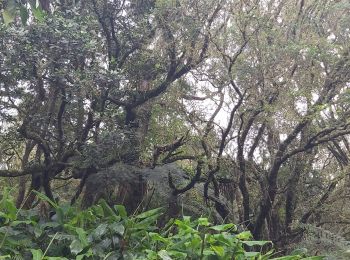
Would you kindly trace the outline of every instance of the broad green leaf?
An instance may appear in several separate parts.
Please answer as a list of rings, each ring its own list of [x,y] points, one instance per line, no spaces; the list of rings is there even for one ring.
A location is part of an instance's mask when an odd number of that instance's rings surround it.
[[[74,234],[78,235],[79,241],[84,245],[82,246],[87,246],[88,244],[87,236],[87,232],[82,228],[73,226],[68,224],[64,225],[65,226],[63,227],[71,233],[76,233]]]
[[[82,228],[77,227],[76,229],[75,227],[75,230],[78,235],[80,242],[84,245],[82,246],[87,246],[88,244],[87,235],[86,231]]]
[[[256,257],[260,256],[261,253],[259,252],[246,252],[243,254],[247,257],[251,258],[256,259]]]
[[[57,209],[59,207],[58,204],[53,201],[44,194],[40,192],[33,190],[33,191],[37,196],[39,198],[44,201],[48,202],[53,208]]]
[[[40,223],[40,228],[44,229],[48,227],[51,228],[55,228],[60,226],[60,224],[56,222],[45,222],[41,224]]]
[[[187,255],[187,253],[175,250],[169,250],[167,251],[169,255],[175,257],[177,259],[186,259]]]
[[[200,247],[202,243],[202,239],[201,238],[198,234],[194,234],[191,239],[189,244],[190,246],[190,248],[198,248]]]
[[[57,234],[55,238],[55,239],[60,241],[65,240],[73,241],[75,238],[75,236],[73,235],[66,234],[62,233],[64,234],[60,233],[62,234]]]
[[[242,241],[242,243],[248,246],[263,246],[267,244],[272,244],[272,241]]]
[[[230,223],[231,224],[226,224],[218,225],[210,227],[210,229],[212,229],[220,232],[230,230],[228,229],[232,229],[236,230],[236,226],[234,224]]]
[[[30,249],[30,250],[32,254],[33,260],[42,260],[43,256],[43,253],[41,249]]]
[[[147,249],[146,248],[145,253],[147,253],[147,259],[155,259],[159,258],[157,256],[157,252],[154,251],[149,249]]]
[[[238,239],[231,234],[224,232],[223,232],[219,234],[214,234],[209,237],[208,239],[210,243],[215,245],[217,243],[215,242],[219,242],[223,245],[227,245],[226,246],[230,247],[237,243],[238,241]]]
[[[169,243],[169,240],[163,237],[157,233],[150,232],[149,235],[153,242],[154,241],[159,241],[165,243]]]
[[[252,238],[252,235],[250,231],[246,231],[242,232],[236,235],[236,239],[237,238],[241,240],[247,240]]]
[[[82,254],[76,256],[76,260],[83,260],[86,256],[89,260],[88,256],[89,257],[93,256],[93,251],[92,253],[91,247],[86,253]]]
[[[74,239],[70,245],[70,250],[72,254],[76,255],[80,253],[84,248],[83,244],[78,240],[76,238],[75,241]]]
[[[203,255],[207,256],[211,255],[215,255],[215,252],[212,250],[208,249],[204,249],[203,251]]]
[[[29,220],[25,220],[21,221],[12,221],[10,224],[10,226],[14,227],[19,225],[22,224],[31,225],[29,224],[33,224],[36,222]]]
[[[17,218],[17,209],[14,203],[14,202],[9,199],[4,199],[6,200],[2,201],[2,207],[5,212],[6,213],[2,213],[0,212],[2,216],[4,216],[10,220],[13,221]]]
[[[141,219],[143,218],[147,218],[152,216],[160,214],[159,215],[162,213],[162,209],[164,208],[157,208],[155,209],[154,209],[147,211],[135,216],[135,218]]]
[[[297,260],[302,259],[302,257],[298,255],[294,256],[286,256],[270,259],[273,260]]]
[[[183,222],[186,222],[184,223],[189,224],[191,221],[191,216],[183,216]]]
[[[93,234],[95,238],[99,238],[103,236],[105,233],[106,235],[108,225],[104,223],[102,224],[100,224],[93,232]]]
[[[188,232],[191,233],[197,233],[198,231],[194,229],[188,224],[183,221],[179,220],[175,220],[174,223],[175,224],[181,229],[179,230],[181,230],[188,233]]]
[[[162,250],[158,252],[158,256],[163,260],[172,260],[172,259],[166,250]]]
[[[109,217],[110,217],[115,221],[120,221],[120,216],[116,215],[115,211],[110,207],[104,199],[103,199],[99,202],[102,208],[103,208],[104,216]]]
[[[122,205],[115,205],[114,208],[122,218],[126,218],[127,216],[127,212],[124,206]]]
[[[117,234],[122,236],[123,235],[125,231],[125,228],[121,223],[115,222],[111,224],[110,223],[109,227],[113,232],[117,233]]]
[[[199,218],[198,221],[198,225],[203,226],[209,226],[210,224],[210,223],[207,218]]]
[[[32,12],[34,17],[37,21],[41,23],[42,22],[44,21],[45,17],[45,12],[40,8],[42,7],[38,7],[36,8],[32,8]]]
[[[218,256],[223,257],[225,253],[225,251],[224,247],[220,246],[211,246],[211,248]]]
[[[140,229],[149,230],[153,228],[152,225],[154,225],[158,217],[158,215],[155,215],[145,218],[138,222],[137,222],[132,226],[136,229]]]

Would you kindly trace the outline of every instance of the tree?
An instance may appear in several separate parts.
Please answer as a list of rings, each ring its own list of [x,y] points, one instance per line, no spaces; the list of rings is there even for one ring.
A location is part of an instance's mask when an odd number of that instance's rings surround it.
[[[182,161],[182,166],[189,168],[191,180],[183,187],[176,187],[169,178],[174,197],[192,188],[198,182],[204,182],[206,187],[203,196],[208,205],[213,204],[224,217],[230,214],[218,197],[224,190],[238,207],[240,220],[258,239],[264,236],[277,241],[294,232],[294,223],[314,221],[316,214],[344,184],[348,160],[350,62],[349,57],[349,8],[346,1],[269,1],[262,3],[254,1],[151,1],[105,1],[89,0],[71,4],[67,1],[41,1],[39,6],[27,5],[28,18],[22,25],[11,8],[11,20],[8,15],[8,3],[3,12],[4,25],[0,26],[0,69],[1,117],[3,122],[1,132],[1,144],[9,148],[2,160],[22,162],[0,171],[0,176],[9,177],[31,175],[31,184],[25,204],[29,208],[36,197],[29,191],[43,189],[49,198],[55,199],[50,185],[54,179],[78,178],[80,182],[72,199],[73,204],[82,192],[87,179],[100,170],[119,162],[150,168],[175,161]],[[25,178],[21,176],[18,206],[25,198]],[[215,190],[214,196],[207,194],[210,186]],[[325,158],[331,162],[324,165]]]
[[[140,148],[148,131],[149,114],[152,106],[152,100],[166,91],[172,83],[190,71],[205,59],[211,33],[220,29],[215,22],[224,2],[215,3],[215,10],[207,10],[201,2],[194,8],[189,8],[189,2],[175,3],[171,1],[142,1],[131,3],[124,1],[91,1],[74,7],[58,4],[52,6],[55,11],[51,14],[47,12],[44,20],[31,23],[27,28],[17,24],[11,27],[2,26],[1,48],[9,51],[2,53],[2,88],[3,106],[6,112],[14,111],[16,119],[9,127],[17,128],[22,140],[29,142],[31,157],[36,163],[20,172],[3,171],[1,176],[17,176],[32,174],[31,189],[38,190],[42,187],[49,198],[54,199],[49,182],[68,171],[68,175],[82,178],[81,188],[89,174],[120,160],[133,164],[138,164],[140,156]],[[113,147],[109,146],[110,152],[104,154],[103,162],[90,162],[80,167],[81,162],[87,162],[89,147],[103,145],[103,136],[112,131],[128,140],[124,146],[119,143]],[[28,207],[33,202],[33,196],[26,200]],[[192,27],[184,26],[190,22]],[[175,18],[181,19],[175,22]]]
[[[323,146],[335,141],[340,148],[346,146],[349,127],[348,107],[349,53],[346,33],[347,29],[345,11],[339,11],[343,3],[325,3],[327,10],[315,3],[300,2],[296,6],[290,2],[281,2],[274,5],[272,1],[269,5],[250,3],[225,6],[225,10],[230,14],[238,10],[238,15],[228,16],[226,25],[220,37],[213,38],[213,49],[210,69],[204,68],[205,80],[226,91],[228,97],[216,106],[219,110],[230,110],[226,124],[208,121],[210,125],[220,125],[212,131],[218,131],[219,138],[212,145],[206,144],[211,149],[211,157],[216,156],[218,160],[208,175],[207,183],[216,186],[215,174],[219,171],[223,150],[231,157],[238,170],[233,170],[233,174],[238,176],[237,184],[242,194],[242,220],[257,238],[261,238],[265,225],[272,239],[278,239],[284,230],[288,230],[295,219],[294,212],[296,205],[297,194],[292,192],[300,185],[306,185],[298,181],[321,163],[316,159]],[[321,192],[325,193],[316,204],[322,204],[337,185],[332,181],[329,187]],[[276,214],[285,203],[285,223],[283,226],[282,216]],[[194,125],[198,118],[191,122]],[[337,109],[338,104],[343,108]],[[290,12],[291,8],[297,11]]]

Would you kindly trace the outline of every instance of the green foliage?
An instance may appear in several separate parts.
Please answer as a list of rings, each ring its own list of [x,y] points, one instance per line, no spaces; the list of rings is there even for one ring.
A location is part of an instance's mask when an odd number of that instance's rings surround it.
[[[45,18],[45,13],[42,8],[39,4],[39,1],[29,1],[29,6],[21,1],[11,0],[7,0],[4,5],[5,5],[3,10],[2,11],[2,16],[4,24],[8,25],[16,20],[17,15],[21,18],[21,23],[26,26],[30,13],[31,13],[33,18],[37,21],[39,22],[43,22]],[[2,3],[1,1],[0,4]]]
[[[257,237],[266,230],[270,239],[284,238],[289,225],[301,219],[311,209],[310,223],[321,224],[329,219],[336,223],[349,220],[343,209],[345,204],[334,208],[332,201],[346,201],[348,195],[327,199],[329,182],[335,187],[332,192],[342,189],[346,191],[348,186],[332,181],[346,174],[350,149],[348,144],[349,122],[349,28],[348,1],[283,1],[277,4],[255,1],[179,1],[169,0],[95,1],[0,0],[0,163],[6,163],[6,170],[1,170],[1,176],[9,176],[20,171],[32,177],[33,187],[59,194],[50,184],[73,177],[79,179],[93,172],[104,173],[103,185],[115,179],[109,170],[120,162],[147,167],[182,159],[183,167],[191,178],[196,172],[196,165],[203,162],[200,181],[214,186],[233,203],[234,216],[242,216],[239,222],[255,225]],[[86,211],[57,204],[38,194],[56,212],[54,221],[45,220],[35,211],[18,211],[5,196],[0,216],[3,234],[2,253],[39,259],[52,255],[80,258],[114,257],[116,251],[125,258],[147,248],[148,254],[136,257],[173,258],[180,257],[169,253],[183,236],[190,245],[181,244],[181,251],[188,258],[198,258],[198,246],[202,245],[199,257],[236,257],[235,247],[266,247],[265,242],[246,240],[250,233],[236,234],[197,223],[188,234],[179,232],[186,227],[175,220],[173,225],[174,233],[162,234],[163,228],[148,229],[154,218],[127,217],[122,207],[111,208],[105,203]],[[194,209],[203,199],[202,193],[192,189],[180,199]],[[237,240],[232,246],[212,242],[225,232]],[[330,215],[323,205],[332,203],[335,218],[324,219],[323,215]],[[133,202],[135,189],[129,188],[127,192],[117,189]],[[156,201],[166,197],[153,192],[148,201]],[[175,149],[171,144],[183,137],[184,142]],[[253,257],[261,253],[244,252],[244,257]],[[128,228],[128,224],[145,226],[136,230]],[[184,187],[188,181],[183,179],[175,186]],[[120,181],[117,186],[134,186]],[[144,240],[157,240],[156,246]],[[145,182],[145,190],[150,190],[151,185]],[[40,171],[28,171],[37,165]],[[86,194],[96,197],[93,189]],[[120,246],[127,236],[127,246]],[[220,183],[222,177],[231,184]],[[26,187],[22,176],[20,187]],[[114,239],[111,234],[120,234]]]
[[[298,224],[296,228],[301,228],[303,231],[303,239],[299,243],[292,245],[295,247],[299,247],[299,249],[295,249],[291,254],[301,254],[306,252],[310,254],[314,254],[317,253],[326,256],[326,259],[335,259],[340,260],[344,259],[349,259],[350,247],[350,242],[346,240],[341,236],[335,232],[335,229],[329,230],[317,226],[313,224]]]
[[[252,241],[250,232],[246,231],[239,233],[236,226],[232,224],[213,225],[205,218],[199,218],[193,221],[189,216],[182,219],[173,219],[160,228],[157,221],[162,214],[162,208],[149,210],[138,215],[127,216],[124,206],[118,205],[111,207],[104,201],[86,210],[82,210],[66,205],[58,205],[39,192],[38,196],[45,205],[51,205],[55,210],[55,214],[49,219],[43,217],[39,210],[33,209],[29,210],[17,209],[9,193],[5,191],[0,202],[0,219],[2,227],[0,229],[0,249],[1,259],[17,258],[48,259],[162,259],[272,259],[273,251],[261,250],[271,246],[271,241]],[[276,259],[302,259],[300,255],[275,258]],[[319,257],[305,259],[323,259]]]

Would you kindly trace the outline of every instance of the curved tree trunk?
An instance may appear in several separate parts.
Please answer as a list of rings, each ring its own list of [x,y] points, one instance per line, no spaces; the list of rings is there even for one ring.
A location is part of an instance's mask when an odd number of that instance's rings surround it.
[[[31,182],[30,187],[27,193],[25,202],[24,203],[23,208],[27,209],[31,208],[36,197],[35,193],[32,192],[33,190],[38,191],[40,191],[42,182],[42,173],[40,172],[34,172],[31,177]],[[42,153],[38,145],[37,144],[36,149],[35,160],[39,162],[40,162],[40,160]]]
[[[19,177],[19,187],[17,196],[16,201],[16,207],[19,208],[22,204],[24,200],[26,191],[26,185],[28,178],[28,177],[24,175]],[[34,146],[31,141],[26,144],[24,155],[23,155],[21,164],[22,170],[27,166],[29,159],[30,154],[34,147]]]
[[[23,208],[25,209],[29,209],[31,208],[36,197],[35,193],[31,192],[34,190],[39,191],[41,187],[41,173],[33,173],[32,176],[30,188],[27,193],[27,197],[24,203]]]

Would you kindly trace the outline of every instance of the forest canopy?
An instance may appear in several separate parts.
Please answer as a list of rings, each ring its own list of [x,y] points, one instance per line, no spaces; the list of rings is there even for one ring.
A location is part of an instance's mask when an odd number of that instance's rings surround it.
[[[301,225],[309,225],[333,232],[350,241],[349,167],[350,141],[350,3],[346,0],[268,0],[264,1],[222,0],[99,0],[73,1],[57,0],[23,1],[7,0],[0,2],[1,16],[0,31],[0,185],[14,187],[17,207],[28,209],[36,206],[37,194],[32,190],[44,193],[51,200],[57,202],[59,197],[73,204],[84,203],[100,173],[117,166],[150,171],[175,164],[187,174],[184,184],[175,183],[176,176],[168,175],[171,202],[201,185],[200,201],[217,211],[222,218],[239,223],[257,239],[267,239],[285,245],[295,237]],[[145,197],[142,184],[125,185],[125,191],[137,206]]]

